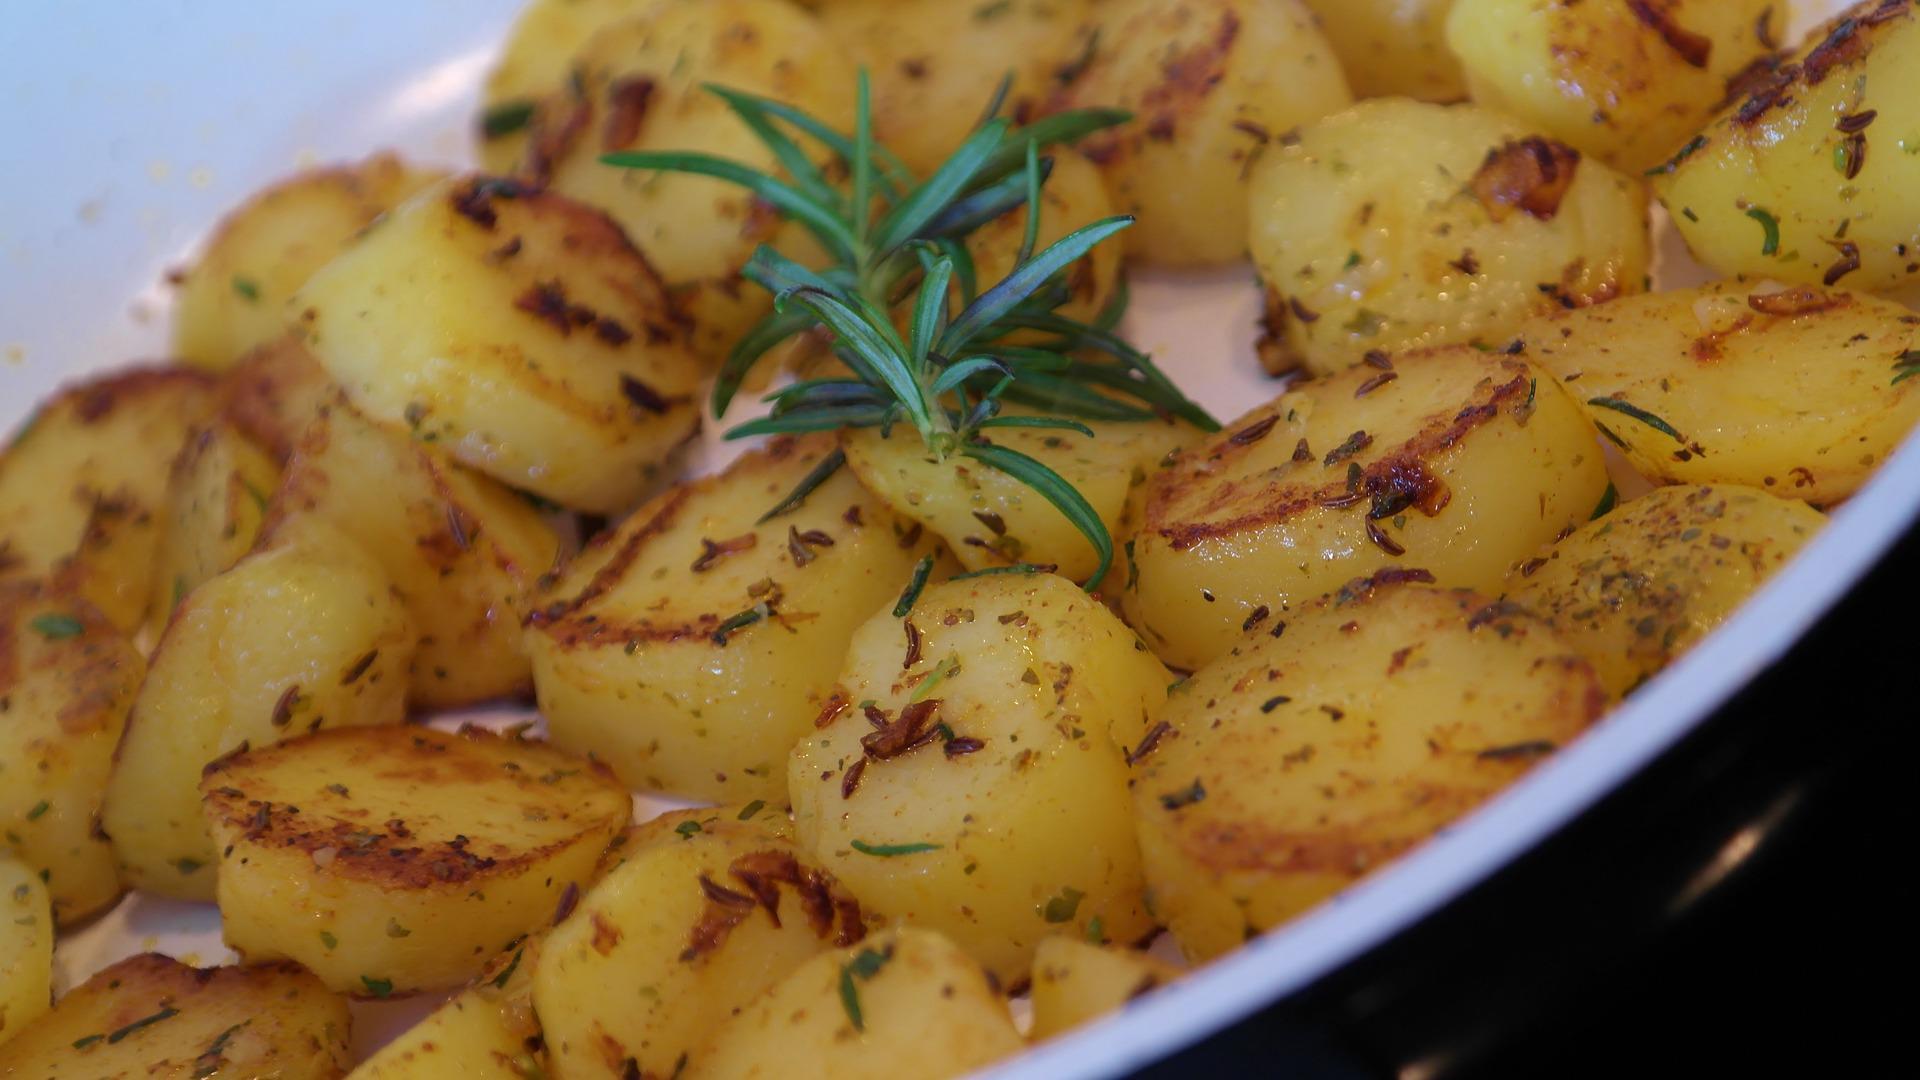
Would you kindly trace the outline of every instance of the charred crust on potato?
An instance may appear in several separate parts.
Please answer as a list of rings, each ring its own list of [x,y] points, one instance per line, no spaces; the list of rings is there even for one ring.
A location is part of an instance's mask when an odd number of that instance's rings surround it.
[[[1853,302],[1851,295],[1846,293],[1830,293],[1805,285],[1791,287],[1768,293],[1750,295],[1746,302],[1752,310],[1762,314],[1785,317],[1813,314],[1851,306]]]
[[[1557,214],[1563,199],[1573,184],[1580,161],[1580,152],[1562,143],[1538,136],[1529,136],[1519,140],[1510,140],[1489,151],[1478,170],[1469,182],[1469,188],[1494,222],[1505,221],[1515,209],[1522,211],[1539,220],[1551,222]]]
[[[652,78],[643,75],[614,80],[609,86],[606,95],[606,115],[602,125],[601,141],[603,150],[619,150],[632,146],[638,137],[647,115],[657,85]]]
[[[494,203],[495,199],[515,199],[524,198],[537,193],[538,189],[511,178],[483,176],[475,176],[463,183],[455,186],[449,197],[451,206],[456,213],[490,232],[497,226],[498,216]]]
[[[1705,68],[1709,63],[1713,44],[1710,38],[1687,29],[1678,23],[1664,0],[1627,0],[1627,7],[1637,19],[1648,27],[1690,67]]]

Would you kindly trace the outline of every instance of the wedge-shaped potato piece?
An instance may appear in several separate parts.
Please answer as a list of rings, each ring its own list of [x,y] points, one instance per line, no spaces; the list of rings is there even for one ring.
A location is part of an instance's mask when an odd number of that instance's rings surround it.
[[[1053,566],[1060,575],[1082,582],[1098,568],[1097,551],[1059,509],[1032,488],[977,461],[957,456],[936,460],[915,431],[902,424],[885,435],[880,428],[851,429],[841,437],[849,462],[863,485],[939,535],[968,569],[976,570],[1022,562]],[[1095,438],[1070,431],[1011,428],[992,431],[993,442],[1041,461],[1077,488],[1115,537],[1124,535],[1130,497],[1169,453],[1200,438],[1196,429],[1172,422],[1090,422]]]
[[[535,580],[554,565],[560,540],[532,504],[493,480],[458,467],[437,445],[412,440],[400,431],[373,423],[342,401],[324,409],[287,465],[284,485],[266,531],[270,541],[299,534],[313,522],[323,523],[353,540],[381,566],[406,605],[420,638],[412,663],[409,699],[422,708],[445,708],[526,691],[531,685],[531,668],[521,644],[521,624]]]
[[[1245,256],[1248,241],[1247,184],[1250,164],[1286,132],[1346,107],[1352,100],[1340,64],[1311,12],[1298,0],[1111,0],[1098,4],[1094,46],[1062,70],[1063,86],[1054,99],[1059,107],[1118,107],[1134,114],[1131,123],[1087,140],[1082,149],[1105,169],[1118,208],[1140,218],[1123,236],[1129,256],[1152,263],[1195,266],[1227,263]]]
[[[1304,384],[1228,425],[1225,432],[1190,450],[1150,479],[1144,523],[1132,546],[1137,574],[1123,598],[1129,620],[1168,663],[1191,670],[1229,650],[1249,631],[1275,633],[1291,609],[1384,567],[1422,568],[1443,584],[1497,591],[1509,571],[1565,531],[1589,519],[1609,484],[1598,441],[1580,406],[1552,378],[1521,359],[1457,347],[1417,352]]]
[[[441,443],[461,463],[570,507],[597,513],[614,513],[635,503],[666,456],[697,428],[700,366],[687,343],[684,318],[647,261],[603,214],[573,200],[504,180],[471,176],[431,187],[395,210],[309,280],[293,303],[306,344],[359,408],[378,421],[407,426],[418,439]]]
[[[53,1010],[20,1036],[0,1047],[0,1075],[49,1080],[146,1080],[153,1077],[273,1077],[285,1080],[337,1080],[348,1067],[351,1020],[346,1000],[327,990],[316,978],[292,964],[196,968],[159,954],[145,952],[102,969],[59,1000]]]
[[[1124,745],[1135,744],[1164,699],[1168,674],[1111,613],[1064,578],[1043,574],[999,574],[929,586],[903,620],[882,609],[855,634],[834,703],[822,716],[822,728],[796,744],[788,773],[798,840],[864,900],[911,925],[940,930],[962,945],[1008,986],[1025,977],[1037,941],[1054,932],[1080,932],[1095,921],[1116,939],[1132,940],[1149,930],[1136,848],[1129,832]]]
[[[689,1057],[686,1075],[691,1080],[755,1080],[814,1077],[824,1080],[894,1080],[906,1067],[914,1077],[938,1078],[964,1075],[1020,1052],[1025,1047],[1002,998],[974,960],[940,933],[903,927],[870,938],[859,945],[814,957],[719,1028],[704,1048]]]
[[[253,548],[279,480],[281,470],[272,457],[223,420],[214,417],[193,431],[174,463],[160,512],[158,561],[147,616],[156,633],[163,630],[175,607],[192,590],[231,567]]]
[[[1115,947],[1105,947],[1062,935],[1044,939],[1037,949],[1033,967],[1031,997],[1033,1021],[1030,1037],[1038,1042],[1097,1019],[1182,976],[1179,969],[1143,952]]]
[[[1920,421],[1920,384],[1906,376],[1920,372],[1920,316],[1889,300],[1805,286],[1764,288],[1726,282],[1635,298],[1538,321],[1519,330],[1533,357],[1585,402],[1603,434],[1622,449],[1640,474],[1663,483],[1740,483],[1825,506],[1853,494]]]
[[[1370,101],[1302,130],[1297,140],[1266,155],[1251,177],[1252,252],[1267,289],[1266,336],[1260,344],[1261,362],[1276,375],[1299,367],[1325,374],[1359,363],[1371,352],[1458,343],[1506,346],[1516,325],[1531,315],[1597,303],[1644,289],[1650,262],[1644,185],[1533,131],[1504,115],[1470,105],[1444,106],[1384,98]]]
[[[467,991],[452,998],[357,1066],[350,1075],[355,1080],[525,1080],[530,1076],[541,1076],[537,1058],[507,1024],[498,1005],[481,997],[476,991]]]
[[[1607,3],[1563,3],[1534,0],[1456,0],[1445,22],[1445,44],[1461,62],[1474,102],[1510,115],[1625,172],[1637,174],[1662,162],[1705,123],[1735,77],[1777,49],[1774,33],[1785,28],[1786,5],[1779,0],[1641,0]]]
[[[1621,697],[1667,666],[1719,625],[1826,524],[1825,517],[1799,500],[1779,498],[1757,489],[1733,485],[1690,485],[1661,488],[1628,502],[1560,542],[1519,569],[1509,582],[1507,598],[1551,621],[1565,638],[1590,660],[1610,693]]]
[[[489,172],[506,175],[523,163],[530,126],[539,102],[567,85],[578,54],[595,33],[616,22],[640,16],[675,0],[532,0],[522,6],[483,87],[483,108],[477,122],[480,160]]]
[[[1450,102],[1466,98],[1465,75],[1444,37],[1447,14],[1456,0],[1305,0],[1331,43],[1357,98],[1406,97],[1427,101]]]
[[[256,193],[221,222],[196,263],[177,278],[180,289],[174,319],[174,353],[190,364],[215,370],[230,367],[246,353],[281,336],[287,324],[287,302],[313,272],[336,255],[380,215],[439,177],[439,173],[409,167],[392,153],[378,153],[359,163],[306,170]]]
[[[526,169],[556,192],[604,209],[646,254],[693,321],[695,341],[701,353],[716,364],[772,303],[769,293],[739,276],[756,247],[764,241],[790,253],[810,235],[798,226],[783,227],[781,217],[743,188],[711,178],[609,167],[603,154],[639,150],[711,153],[773,174],[782,170],[775,156],[707,85],[711,84],[775,99],[809,112],[836,130],[852,131],[855,75],[844,46],[831,38],[815,16],[784,0],[667,0],[597,32],[572,61],[576,79],[563,88],[558,82],[535,117]],[[801,140],[820,165],[826,157],[811,140]]]
[[[1208,665],[1170,696],[1159,726],[1135,749],[1133,794],[1154,910],[1193,960],[1210,959],[1304,911],[1409,848],[1486,799],[1599,718],[1608,700],[1593,670],[1547,624],[1512,605],[1467,592],[1416,585],[1389,569],[1293,616],[1283,637],[1254,633],[1236,650]]]
[[[0,1046],[21,1033],[48,1011],[51,1001],[52,965],[54,929],[48,891],[34,867],[0,852]]]
[[[761,521],[833,453],[831,438],[778,439],[715,476],[675,487],[629,517],[619,530],[597,540],[555,584],[531,620],[527,638],[538,699],[554,742],[606,761],[631,785],[695,798],[785,800],[785,755],[818,715],[855,628],[876,609],[898,597],[918,558],[939,551],[937,540],[899,520],[842,468],[810,492],[795,510]]]
[[[407,676],[417,634],[379,566],[347,540],[315,530],[300,542],[258,552],[186,597],[157,647],[116,753],[101,816],[125,881],[140,888],[183,899],[213,900],[215,847],[200,811],[197,783],[206,764],[244,745],[263,747],[286,737],[327,727],[396,723],[404,718]]]
[[[324,732],[229,756],[209,767],[200,783],[208,824],[221,851],[218,894],[226,942],[251,959],[291,958],[304,964],[334,989],[370,997],[455,986],[476,975],[490,956],[549,921],[567,893],[578,895],[610,841],[631,817],[630,795],[607,768],[544,745],[472,729],[453,734],[412,727],[368,727]]]
[[[556,1075],[572,1078],[670,1075],[723,1022],[812,957],[832,947],[852,945],[868,930],[861,905],[826,872],[759,826],[720,820],[627,846],[625,861],[611,871],[547,937],[534,966],[533,998]]]
[[[120,884],[111,848],[93,831],[114,753],[147,665],[138,649],[91,605],[30,583],[0,584],[0,850],[11,849],[15,856],[46,875],[55,919],[69,925],[101,909],[120,895]]]
[[[332,402],[338,391],[330,376],[298,338],[291,334],[250,352],[223,376],[220,386],[220,416],[257,445],[269,451],[277,462],[284,463],[322,406]]]
[[[43,406],[0,454],[0,581],[54,577],[92,602],[119,627],[130,632],[140,625],[150,596],[158,528],[155,513],[166,493],[170,463],[194,424],[213,407],[212,380],[204,374],[183,369],[135,368],[104,375],[66,389]]]
[[[1725,274],[1879,291],[1920,280],[1920,10],[1908,0],[1867,0],[1815,33],[1798,53],[1761,67],[1731,87],[1736,97],[1708,126],[1658,169],[1652,184],[1698,260]]]

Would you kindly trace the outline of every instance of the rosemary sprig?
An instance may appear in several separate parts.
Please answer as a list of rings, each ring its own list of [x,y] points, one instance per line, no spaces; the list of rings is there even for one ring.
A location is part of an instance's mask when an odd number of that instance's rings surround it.
[[[1133,223],[1126,215],[1094,222],[1037,251],[1041,194],[1052,168],[1043,148],[1073,141],[1129,119],[1124,111],[1097,109],[1067,111],[1019,128],[998,115],[1002,94],[953,156],[924,178],[916,177],[873,137],[867,76],[862,71],[856,90],[855,128],[849,136],[789,105],[732,89],[708,86],[766,146],[786,175],[776,176],[723,158],[690,152],[623,152],[602,157],[613,166],[704,175],[737,184],[810,231],[831,257],[830,266],[811,270],[763,244],[743,270],[745,277],[775,295],[774,310],[741,338],[719,370],[711,401],[716,415],[724,414],[755,362],[796,334],[824,329],[849,376],[801,381],[768,394],[769,415],[731,428],[728,438],[909,424],[937,460],[964,457],[1014,478],[1050,502],[1086,537],[1100,559],[1088,587],[1103,579],[1113,560],[1113,540],[1098,515],[1074,487],[1043,462],[992,441],[990,432],[1006,428],[1052,428],[1094,435],[1079,419],[1138,420],[1174,415],[1211,432],[1220,426],[1141,353],[1113,332],[1126,306],[1124,291],[1090,324],[1059,313],[1071,296],[1064,272],[1093,248]],[[1024,205],[1027,225],[1014,267],[1004,279],[981,286],[963,241],[972,231]],[[817,143],[839,168],[822,168],[801,141]],[[1000,415],[1007,401],[1037,410],[1041,415]],[[904,332],[895,326],[894,311],[909,311]],[[805,491],[784,500],[769,516],[789,508]]]

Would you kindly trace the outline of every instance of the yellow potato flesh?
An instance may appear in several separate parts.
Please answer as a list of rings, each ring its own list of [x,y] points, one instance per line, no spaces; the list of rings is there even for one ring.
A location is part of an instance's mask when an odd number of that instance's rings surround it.
[[[233,566],[253,547],[280,479],[280,466],[232,426],[216,419],[195,430],[175,460],[160,514],[159,555],[148,607],[148,623],[158,637],[180,601],[196,587]]]
[[[1141,996],[1180,977],[1180,970],[1143,952],[1094,944],[1066,937],[1050,937],[1041,943],[1035,955],[1031,996],[1033,1023],[1030,1035],[1035,1042],[1048,1039],[1113,1012]]]
[[[1465,79],[1459,63],[1443,39],[1446,17],[1456,0],[1306,0],[1337,54],[1356,97],[1407,97],[1425,101],[1452,102],[1466,97]]]
[[[0,854],[0,1047],[24,1031],[49,1010],[51,1002],[54,928],[47,888],[30,865]]]

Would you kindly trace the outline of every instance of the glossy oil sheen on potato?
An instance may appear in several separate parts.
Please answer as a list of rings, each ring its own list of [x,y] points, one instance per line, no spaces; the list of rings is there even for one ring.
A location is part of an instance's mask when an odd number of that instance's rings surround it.
[[[503,1018],[500,1007],[473,990],[457,995],[363,1061],[352,1071],[353,1080],[525,1080],[538,1067],[536,1058]]]
[[[455,986],[478,973],[492,955],[552,920],[566,893],[584,890],[607,844],[630,819],[630,796],[605,767],[539,743],[472,730],[449,734],[411,726],[328,731],[225,758],[207,769],[199,785],[208,824],[221,851],[218,893],[225,941],[249,959],[297,959],[337,991],[372,997]]]
[[[1360,580],[1314,609],[1291,615],[1285,635],[1256,634],[1178,687],[1161,716],[1167,726],[1144,754],[1136,752],[1133,793],[1154,910],[1194,960],[1215,957],[1304,911],[1413,846],[1484,800],[1598,719],[1608,700],[1591,668],[1546,623],[1506,604],[1467,592],[1390,581],[1389,570],[1374,580]]]
[[[1039,943],[1033,966],[1031,998],[1033,1021],[1030,1036],[1035,1041],[1046,1040],[1123,1008],[1126,1004],[1180,977],[1180,970],[1142,951],[1096,944],[1066,936],[1053,936]]]
[[[1387,98],[1369,101],[1301,130],[1296,141],[1265,154],[1249,182],[1253,255],[1267,291],[1266,339],[1261,360],[1275,374],[1301,366],[1314,373],[1334,372],[1361,360],[1367,351],[1456,343],[1504,346],[1513,327],[1529,315],[1596,303],[1643,289],[1649,265],[1645,191],[1640,182],[1544,140],[1522,123],[1474,105],[1442,106]]]
[[[32,866],[0,853],[0,1045],[21,1034],[48,1011],[51,1002],[54,926],[47,888]]]
[[[1444,40],[1445,21],[1456,0],[1306,0],[1338,55],[1356,98],[1397,96],[1437,102],[1458,101],[1466,96],[1465,80],[1460,65]]]
[[[1424,569],[1442,584],[1496,590],[1511,568],[1592,514],[1609,482],[1596,436],[1580,406],[1550,376],[1517,357],[1455,347],[1400,355],[1388,370],[1366,364],[1323,380],[1309,381],[1239,419],[1150,478],[1143,526],[1131,544],[1136,573],[1122,599],[1131,622],[1167,662],[1190,670],[1229,650],[1247,633],[1270,633],[1288,611],[1381,568]]]
[[[159,515],[159,544],[147,619],[158,637],[179,601],[200,584],[232,567],[253,547],[280,479],[279,465],[231,424],[216,418],[193,430],[174,462]]]

